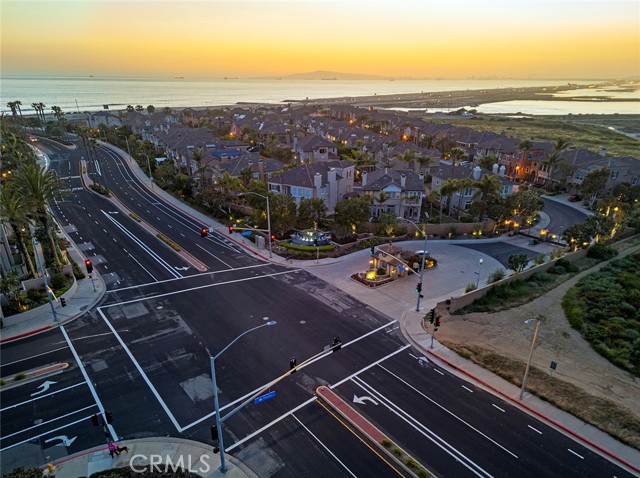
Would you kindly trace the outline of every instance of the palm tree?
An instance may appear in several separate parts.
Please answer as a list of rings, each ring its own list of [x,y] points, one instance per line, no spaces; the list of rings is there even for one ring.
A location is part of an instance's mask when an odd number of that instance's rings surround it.
[[[46,121],[44,109],[46,106],[43,102],[39,102],[38,105],[38,109],[42,118],[43,124],[47,122]]]
[[[380,213],[380,209],[382,205],[383,204],[388,200],[390,196],[387,192],[383,191],[379,191],[381,192],[374,198],[374,202],[377,203],[378,207],[376,210],[376,217],[379,217]]]
[[[553,146],[553,152],[545,154],[545,159],[543,163],[549,165],[549,172],[548,177],[550,184],[553,184],[553,176],[555,169],[562,160],[560,154],[570,146],[570,141],[560,138],[559,138]]]
[[[432,157],[427,155],[428,156],[421,156],[423,155],[416,157],[415,164],[419,165],[421,171],[427,168],[432,165],[434,161]]]
[[[398,159],[406,165],[405,169],[409,169],[408,165],[415,160],[416,156],[416,154],[415,150],[407,149],[405,151],[401,153],[399,152],[394,154],[393,157],[394,159]]]
[[[451,144],[449,140],[446,136],[439,136],[433,145],[440,151],[442,156],[444,157],[447,152],[451,149]]]
[[[52,228],[52,223],[48,209],[48,202],[59,196],[62,190],[62,186],[55,172],[51,170],[46,171],[36,164],[23,164],[19,168],[15,177],[16,187],[31,207],[31,211],[36,220],[40,223],[47,237],[54,262],[60,262],[60,257],[57,246],[54,239]]]
[[[16,102],[8,102],[7,105],[10,109],[14,118],[15,119],[17,115],[17,107]]]
[[[29,224],[29,219],[28,217],[30,210],[29,206],[17,188],[13,187],[13,181],[9,184],[0,190],[0,217],[9,222],[16,240],[17,247],[27,267],[27,271],[31,276],[35,276],[35,270],[30,256],[27,251],[22,232]]]
[[[135,110],[135,108],[131,105],[127,105],[126,107],[126,111],[129,113],[134,112]]]
[[[197,171],[200,171],[201,167],[201,163],[203,158],[203,151],[201,147],[197,147],[193,150],[192,154],[193,160],[196,162],[197,166]],[[193,177],[193,173],[191,168],[191,164],[189,164],[189,172]],[[201,182],[201,177],[200,180]]]
[[[439,190],[441,197],[448,197],[448,215],[451,216],[452,199],[454,193],[460,190],[459,184],[459,180],[455,179],[449,179],[444,181],[442,185]],[[442,200],[441,202],[441,217],[442,215]]]
[[[22,114],[21,107],[22,104],[20,100],[17,100],[13,103],[15,104],[17,109],[20,116],[21,123],[23,123],[23,118]]]
[[[480,220],[483,218],[486,210],[486,206],[485,202],[487,197],[491,195],[498,195],[502,188],[502,184],[497,175],[483,175],[479,180],[474,182],[473,185],[477,190],[473,197],[473,201],[477,200],[481,201]]]

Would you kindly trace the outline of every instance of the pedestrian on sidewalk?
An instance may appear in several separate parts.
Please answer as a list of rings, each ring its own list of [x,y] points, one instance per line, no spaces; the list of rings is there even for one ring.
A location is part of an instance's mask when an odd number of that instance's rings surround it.
[[[113,457],[114,459],[114,455],[120,456],[120,452],[117,445],[112,441],[109,441],[108,445],[108,449],[112,459]]]

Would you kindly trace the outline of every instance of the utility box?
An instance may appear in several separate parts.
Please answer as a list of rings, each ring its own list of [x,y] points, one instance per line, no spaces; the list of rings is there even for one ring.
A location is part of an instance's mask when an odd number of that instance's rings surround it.
[[[264,237],[260,235],[256,235],[256,244],[259,249],[265,249],[266,247],[266,241]]]

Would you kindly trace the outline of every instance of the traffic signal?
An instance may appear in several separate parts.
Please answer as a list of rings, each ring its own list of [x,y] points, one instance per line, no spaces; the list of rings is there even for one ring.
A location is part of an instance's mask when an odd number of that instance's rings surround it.
[[[375,252],[375,246],[372,245],[370,248],[370,253],[372,256]]]
[[[67,303],[66,305],[66,298],[62,297],[60,299],[61,305],[62,307],[66,307]]]
[[[437,329],[441,324],[441,320],[440,317],[436,317],[435,320],[435,327],[436,331]]]
[[[430,312],[430,317],[429,322],[433,324],[435,320],[435,315],[436,311],[434,307]]]
[[[208,228],[204,227],[202,227],[201,230],[201,237],[206,238],[208,234]]]
[[[421,293],[422,289],[422,284],[420,281],[416,286],[416,292]]]
[[[97,414],[95,414],[91,416],[91,420],[92,426],[97,427],[101,426],[100,425],[99,419]]]
[[[211,434],[211,438],[215,445],[216,444],[218,443],[218,428],[216,424],[212,425],[210,430]]]
[[[297,361],[295,357],[293,357],[290,361],[290,370],[291,370],[293,374],[294,372],[295,374],[296,370]]]
[[[228,228],[228,232],[229,234],[233,234],[234,230],[234,226],[233,225],[229,225]]]
[[[338,336],[336,336],[333,340],[333,342],[331,347],[333,350],[333,352],[340,350],[342,342]]]
[[[271,240],[273,243],[276,239],[276,236],[275,235],[271,235]]]
[[[87,259],[85,260],[85,264],[87,271],[88,274],[91,274],[93,270],[93,266],[91,260]]]
[[[109,411],[105,411],[106,422],[109,424],[113,423],[113,417],[112,412]]]

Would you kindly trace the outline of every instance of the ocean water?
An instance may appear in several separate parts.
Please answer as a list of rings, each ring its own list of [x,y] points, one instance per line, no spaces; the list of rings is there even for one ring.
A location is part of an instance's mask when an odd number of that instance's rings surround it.
[[[327,80],[253,79],[185,79],[62,77],[0,77],[0,107],[3,113],[10,113],[7,102],[21,100],[23,114],[33,113],[32,103],[42,102],[47,106],[44,111],[49,112],[52,106],[60,106],[64,112],[89,111],[102,110],[106,104],[112,110],[124,109],[128,105],[153,105],[157,108],[170,107],[224,106],[245,103],[285,104],[289,101],[323,98],[330,98],[464,90],[469,89],[480,90],[511,87],[553,86],[574,83],[581,85],[593,84],[599,81],[571,80],[397,80]],[[542,114],[640,112],[640,92],[636,89],[631,95],[639,101],[630,103],[579,102],[531,102],[510,102],[482,105],[481,111],[492,112]]]

